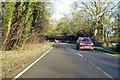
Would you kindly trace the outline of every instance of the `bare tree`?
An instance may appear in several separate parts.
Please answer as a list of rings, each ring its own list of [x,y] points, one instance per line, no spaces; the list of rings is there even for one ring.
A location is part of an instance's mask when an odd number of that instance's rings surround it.
[[[100,27],[99,24],[102,24],[103,28],[103,31],[102,29],[103,33],[103,43],[104,41],[104,34],[105,26],[107,23],[105,22],[108,22],[112,17],[115,12],[116,14],[115,8],[116,8],[118,4],[116,4],[113,2],[107,2],[95,1],[97,2],[90,1],[92,2],[89,2],[85,3],[87,2],[82,2],[82,3],[89,12],[88,16],[89,15],[92,15],[94,23],[95,23],[95,26],[93,28],[99,31],[98,27]],[[94,33],[95,43],[97,38],[97,33],[94,29]],[[104,17],[107,15],[109,14],[109,16],[108,17]],[[107,19],[103,19],[103,17],[105,18]]]

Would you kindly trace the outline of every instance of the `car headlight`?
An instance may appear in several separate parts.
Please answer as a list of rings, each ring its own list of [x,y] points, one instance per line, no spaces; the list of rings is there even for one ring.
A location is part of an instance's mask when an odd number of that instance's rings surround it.
[[[80,45],[83,45],[83,43],[80,43]]]
[[[90,44],[93,45],[93,43]]]

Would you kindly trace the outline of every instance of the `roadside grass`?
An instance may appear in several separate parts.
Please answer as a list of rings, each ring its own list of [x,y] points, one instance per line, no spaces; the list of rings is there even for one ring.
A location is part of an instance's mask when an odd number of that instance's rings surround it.
[[[2,78],[12,78],[20,72],[30,64],[38,58],[51,47],[51,44],[47,42],[43,42],[43,43],[30,44],[26,45],[27,46],[23,49],[16,50],[10,51],[2,51]]]
[[[109,50],[102,47],[98,47],[94,46],[94,49],[99,50],[110,53],[115,55],[120,56],[120,53]]]

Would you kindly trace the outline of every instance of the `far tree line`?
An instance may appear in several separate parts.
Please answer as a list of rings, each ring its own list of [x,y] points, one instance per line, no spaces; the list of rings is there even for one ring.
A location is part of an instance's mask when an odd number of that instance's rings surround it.
[[[67,15],[66,15],[59,21],[55,21],[52,23],[56,23],[55,29],[54,27],[52,32],[51,30],[51,34],[48,35],[48,38],[53,38],[64,39],[69,38],[70,40],[72,36],[72,40],[76,40],[79,37],[89,37],[95,42],[111,42],[109,41],[119,42],[120,40],[120,27],[119,22],[120,24],[119,16],[120,16],[119,12],[119,8],[120,2],[104,2],[98,1],[96,2],[92,1],[90,2],[75,2],[70,6],[72,7],[71,14]]]
[[[69,14],[65,14],[63,18],[59,21],[55,20],[51,20],[50,18],[53,12],[52,11],[53,6],[52,2],[3,2],[1,3],[2,7],[2,47],[3,50],[11,50],[15,49],[22,48],[28,43],[33,43],[45,41],[47,39],[55,39],[70,40],[74,40],[74,41],[79,37],[89,37],[95,42],[108,42],[112,41],[119,42],[120,40],[120,27],[119,23],[120,19],[119,8],[120,2],[103,2],[99,1],[93,2],[95,1],[91,1],[89,2],[74,2],[71,6],[71,13]]]

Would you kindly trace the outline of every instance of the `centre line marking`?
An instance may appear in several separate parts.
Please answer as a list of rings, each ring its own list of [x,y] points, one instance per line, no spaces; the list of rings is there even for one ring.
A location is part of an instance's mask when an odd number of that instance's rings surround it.
[[[76,53],[80,56],[83,57],[83,55],[79,54],[80,53]]]

